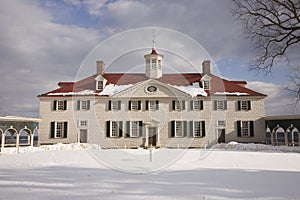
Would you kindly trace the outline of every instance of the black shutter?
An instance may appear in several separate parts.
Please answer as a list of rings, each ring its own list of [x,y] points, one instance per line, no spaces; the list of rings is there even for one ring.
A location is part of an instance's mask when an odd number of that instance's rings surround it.
[[[131,110],[131,101],[129,101],[128,104],[128,110]]]
[[[159,102],[160,101],[156,100],[156,110],[159,110]]]
[[[121,100],[118,100],[118,110],[121,110]]]
[[[130,121],[126,121],[126,134],[125,135],[126,137],[130,137]]]
[[[87,100],[87,110],[90,110],[90,100]]]
[[[183,134],[185,138],[187,135],[187,121],[183,121],[183,132],[185,134]]]
[[[64,126],[63,129],[64,127],[63,131],[64,135],[62,136],[65,138],[67,138],[68,128],[68,122],[64,122]]]
[[[55,122],[51,122],[50,129],[50,138],[54,138],[55,136]]]
[[[201,121],[201,127],[202,131],[201,129],[202,133],[202,137],[205,137],[206,136],[205,125],[205,121]]]
[[[143,135],[143,121],[139,121],[139,136],[142,137]]]
[[[64,100],[64,109],[62,110],[67,110],[67,102],[68,101]]]
[[[80,110],[80,100],[77,100],[77,110]]]
[[[238,111],[242,110],[241,109],[241,101],[236,102],[238,103]]]
[[[224,110],[227,110],[227,100],[224,100]]]
[[[193,100],[191,100],[190,103],[190,110],[193,110]]]
[[[54,100],[53,103],[53,110],[57,110],[57,100]]]
[[[247,101],[248,105],[248,110],[251,110],[251,101]]]
[[[200,104],[200,110],[203,110],[203,101],[201,99]]]
[[[149,110],[149,101],[147,99],[145,102],[145,110]]]
[[[214,100],[214,110],[217,110],[217,100]]]
[[[171,121],[171,137],[175,137],[175,121]]]
[[[237,121],[237,136],[240,137],[241,137],[241,121]]]
[[[112,108],[111,104],[112,104],[111,100],[109,100],[108,105],[108,110],[112,110]]]
[[[189,121],[189,125],[190,137],[194,137],[194,133],[193,135],[194,130],[192,129],[194,129],[193,125],[193,121]]]
[[[106,121],[106,136],[109,137],[110,137],[110,121]]]
[[[254,121],[250,121],[250,137],[254,137]]]
[[[123,137],[123,122],[121,121],[119,121],[119,128],[118,126],[119,133],[119,137]]]
[[[182,108],[181,106],[182,110],[185,110],[185,102],[186,101],[182,100]]]
[[[172,110],[176,110],[175,109],[176,104],[175,106],[176,102],[174,99],[172,102]]]
[[[141,110],[141,101],[138,101],[138,110]]]

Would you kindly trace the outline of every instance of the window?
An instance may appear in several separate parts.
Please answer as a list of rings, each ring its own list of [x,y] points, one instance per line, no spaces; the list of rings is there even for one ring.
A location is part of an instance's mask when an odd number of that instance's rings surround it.
[[[121,100],[110,100],[109,103],[108,108],[109,106],[109,110],[121,110]]]
[[[156,100],[152,100],[150,101],[146,101],[145,106],[147,107],[144,109],[149,110],[158,110],[159,108],[159,101],[158,100],[154,101]]]
[[[128,106],[128,110],[141,110],[141,101],[129,101]]]
[[[205,121],[191,121],[189,122],[190,124],[190,137],[205,137]]]
[[[172,109],[175,110],[185,110],[185,101],[184,100],[180,101],[174,100],[172,102]]]
[[[68,122],[51,122],[50,127],[50,138],[67,138],[67,134]]]
[[[101,80],[99,81],[97,81],[97,90],[103,90],[104,86],[103,88],[103,81]]]
[[[88,124],[87,120],[80,120],[79,122],[79,126],[82,127],[87,127],[87,122]]]
[[[139,122],[138,121],[134,121],[132,122],[131,131],[131,137],[138,137],[139,135],[138,128]]]
[[[61,110],[59,111],[63,110],[66,110],[67,108],[67,101],[65,100],[54,100],[53,103],[53,110]]]
[[[171,121],[171,137],[185,137],[187,134],[187,121]]]
[[[214,110],[227,110],[227,101],[225,100],[215,100],[214,103]]]
[[[204,80],[203,83],[203,89],[205,90],[209,90],[210,88],[210,81],[208,80]]]
[[[254,137],[254,122],[252,121],[237,121],[237,127],[238,137]]]
[[[123,122],[121,121],[107,121],[106,124],[106,136],[109,137],[122,137],[123,129]]]
[[[161,60],[158,60],[158,69],[161,69]]]
[[[77,100],[77,110],[89,110],[90,108],[90,100]]]
[[[251,110],[251,101],[247,101],[243,100],[244,101],[238,101],[238,110],[242,110],[246,111]]]
[[[156,69],[156,59],[151,59],[152,67],[152,69]]]
[[[225,127],[226,123],[225,120],[218,120],[217,122],[217,126],[220,127]]]
[[[203,110],[203,101],[199,100],[194,100],[196,101],[192,101],[191,100],[190,105],[191,110]]]
[[[126,121],[126,132],[125,137],[142,137],[143,133],[143,121]]]

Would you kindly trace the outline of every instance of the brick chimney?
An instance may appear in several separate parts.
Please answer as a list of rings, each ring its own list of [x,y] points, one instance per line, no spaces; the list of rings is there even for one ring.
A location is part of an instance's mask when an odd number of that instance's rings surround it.
[[[97,75],[103,75],[105,70],[105,63],[102,61],[96,61],[96,65],[97,65],[96,69],[97,71]]]
[[[206,60],[202,62],[202,74],[210,74],[211,73],[210,68],[211,61],[210,60]]]

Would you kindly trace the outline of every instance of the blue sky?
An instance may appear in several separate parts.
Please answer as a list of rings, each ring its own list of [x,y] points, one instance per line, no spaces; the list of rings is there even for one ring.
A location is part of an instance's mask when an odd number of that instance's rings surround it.
[[[0,23],[1,27],[0,38],[0,63],[2,74],[6,74],[0,80],[0,115],[16,115],[38,117],[38,103],[37,95],[56,88],[59,81],[73,81],[84,68],[89,72],[94,73],[95,66],[89,63],[87,67],[82,64],[87,55],[98,45],[107,42],[110,46],[99,57],[105,58],[104,54],[113,53],[121,49],[119,43],[113,43],[111,38],[132,30],[151,30],[145,27],[157,27],[157,48],[165,48],[182,44],[185,55],[200,67],[200,63],[197,49],[193,48],[184,42],[194,40],[206,50],[216,64],[221,76],[232,80],[247,80],[248,87],[269,95],[266,99],[266,115],[300,114],[299,104],[296,108],[291,105],[292,98],[283,89],[287,83],[289,73],[299,60],[299,45],[289,52],[290,62],[281,61],[276,64],[271,75],[249,71],[248,64],[253,56],[253,44],[244,37],[242,25],[234,20],[230,11],[231,4],[230,0],[192,0],[188,1],[174,0],[154,1],[140,0],[117,0],[111,1],[97,0],[4,0],[0,3]],[[138,48],[147,43],[151,49],[151,31],[145,35],[144,31],[141,37],[133,34],[121,42],[123,46]],[[166,47],[167,40],[162,30],[168,30],[172,33],[178,32],[179,34],[170,34],[169,38],[176,42]],[[185,68],[176,67],[177,63],[170,55],[165,64],[173,65],[179,71],[189,71]],[[136,56],[137,62],[142,62],[145,51],[141,50],[132,55]],[[129,55],[127,60],[122,57],[125,66],[130,66],[132,59]],[[124,67],[120,71],[131,70]]]

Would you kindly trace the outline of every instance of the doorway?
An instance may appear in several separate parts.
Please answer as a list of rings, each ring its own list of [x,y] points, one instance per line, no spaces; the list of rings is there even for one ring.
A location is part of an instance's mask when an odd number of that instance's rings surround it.
[[[218,129],[218,143],[225,143],[225,129]]]
[[[87,143],[87,129],[80,129],[80,143]]]
[[[149,127],[148,130],[148,146],[156,146],[157,140],[157,128],[155,127]]]

